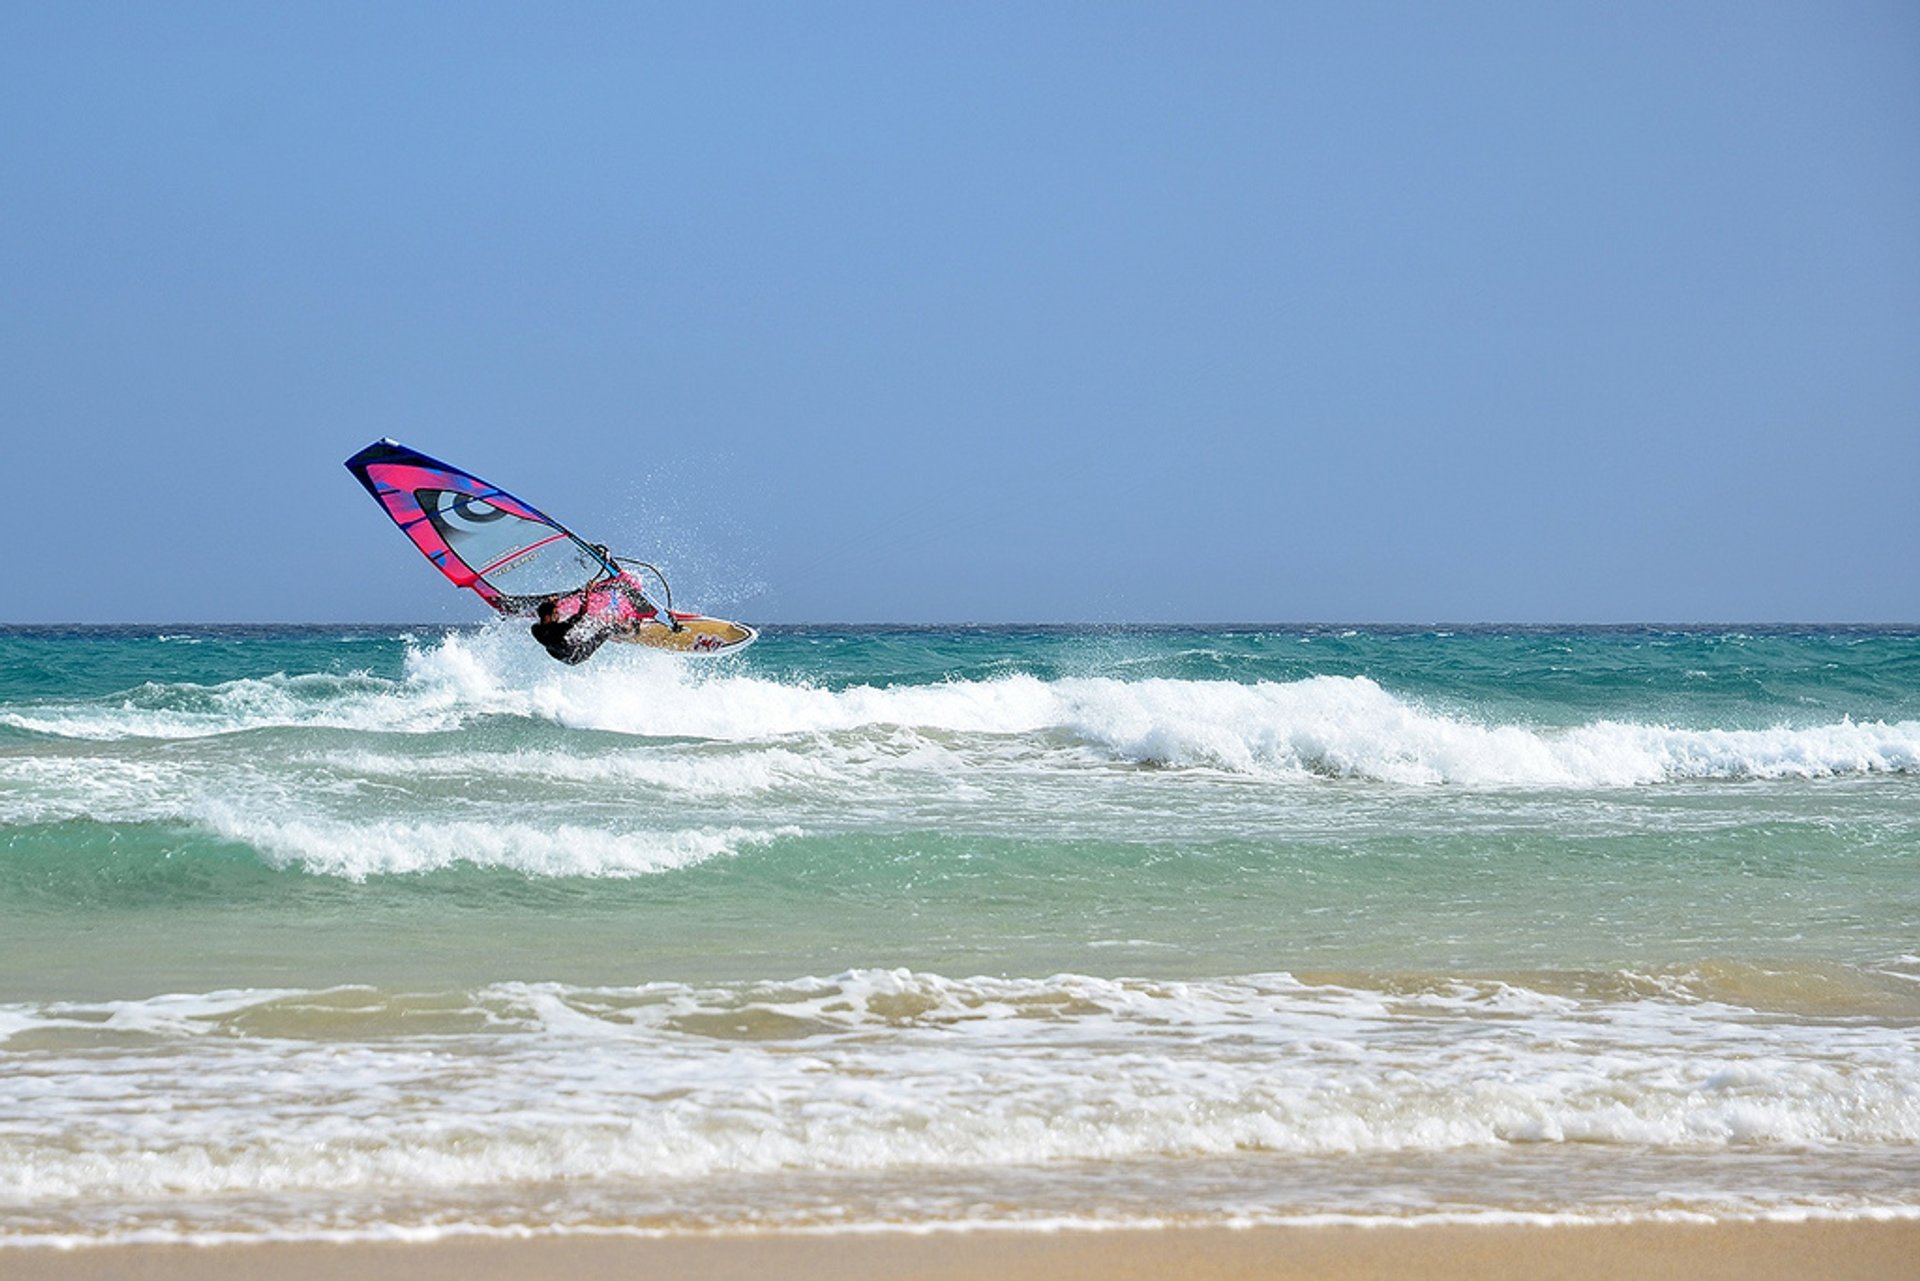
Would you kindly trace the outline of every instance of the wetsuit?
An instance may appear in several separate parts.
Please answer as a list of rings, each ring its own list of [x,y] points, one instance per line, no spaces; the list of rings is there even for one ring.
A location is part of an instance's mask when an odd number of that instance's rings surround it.
[[[591,586],[582,592],[580,606],[569,618],[559,618],[557,608],[552,622],[535,622],[530,629],[533,636],[553,658],[570,665],[577,665],[587,660],[620,628],[609,620],[589,620],[585,618],[590,604],[593,590]],[[651,606],[642,595],[624,583],[615,580],[610,584],[644,610],[650,610]]]
[[[576,665],[585,661],[612,635],[613,628],[591,624],[584,626],[589,597],[583,592],[580,608],[564,620],[556,613],[552,622],[535,622],[530,629],[533,636],[553,658],[570,665]]]

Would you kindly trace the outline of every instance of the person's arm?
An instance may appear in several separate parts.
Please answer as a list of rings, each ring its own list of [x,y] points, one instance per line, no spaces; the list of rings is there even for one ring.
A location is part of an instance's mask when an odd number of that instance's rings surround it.
[[[640,612],[644,613],[655,608],[642,589],[626,578],[614,579],[615,588]]]
[[[650,615],[656,621],[665,623],[674,633],[682,630],[682,626],[674,616],[670,608],[663,604],[657,604],[647,597],[642,589],[632,583],[623,581],[620,586],[643,617]]]
[[[568,646],[568,651],[564,661],[570,665],[577,665],[589,659],[614,634],[611,629],[594,629],[591,634],[581,638]]]

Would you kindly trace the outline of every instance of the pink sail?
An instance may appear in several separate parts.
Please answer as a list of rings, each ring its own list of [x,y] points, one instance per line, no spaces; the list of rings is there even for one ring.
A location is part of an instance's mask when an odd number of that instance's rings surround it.
[[[592,608],[626,618],[651,615],[604,580],[623,576],[620,569],[602,549],[589,544],[534,507],[486,481],[385,438],[347,459],[346,465],[404,533],[452,584],[472,590],[497,611],[512,614],[529,613],[544,599],[563,596],[562,607],[571,608],[581,590],[594,581]]]

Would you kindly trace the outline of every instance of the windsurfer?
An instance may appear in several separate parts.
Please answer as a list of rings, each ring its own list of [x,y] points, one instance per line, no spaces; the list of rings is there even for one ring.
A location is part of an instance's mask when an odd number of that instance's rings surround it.
[[[610,610],[589,614],[597,584],[590,584],[579,593],[579,605],[572,614],[563,618],[559,614],[559,597],[544,599],[537,609],[538,620],[531,627],[531,634],[554,659],[572,665],[583,663],[616,634],[634,630],[641,619],[654,614],[654,607],[634,585],[622,577],[606,580],[605,586],[626,599],[635,613],[631,618],[615,617]]]

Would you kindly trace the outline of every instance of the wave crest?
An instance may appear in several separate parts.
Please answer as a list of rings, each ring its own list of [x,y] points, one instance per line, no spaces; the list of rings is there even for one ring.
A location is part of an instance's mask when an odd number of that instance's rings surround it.
[[[1600,720],[1572,727],[1490,722],[1397,695],[1365,676],[1317,676],[1293,682],[1076,677],[1045,680],[1026,674],[928,684],[828,687],[752,674],[734,664],[700,667],[650,653],[615,650],[584,669],[560,669],[497,627],[411,649],[402,679],[318,674],[243,679],[215,685],[147,685],[109,702],[19,707],[0,715],[0,723],[41,735],[81,740],[188,739],[276,729],[329,729],[384,735],[458,734],[491,717],[649,740],[696,740],[804,755],[828,738],[902,732],[946,745],[1020,740],[1022,759],[1069,767],[1100,762],[1217,770],[1271,779],[1325,777],[1423,786],[1608,788],[1685,780],[1803,778],[1914,772],[1920,765],[1920,722],[1857,721],[1733,728]]]

